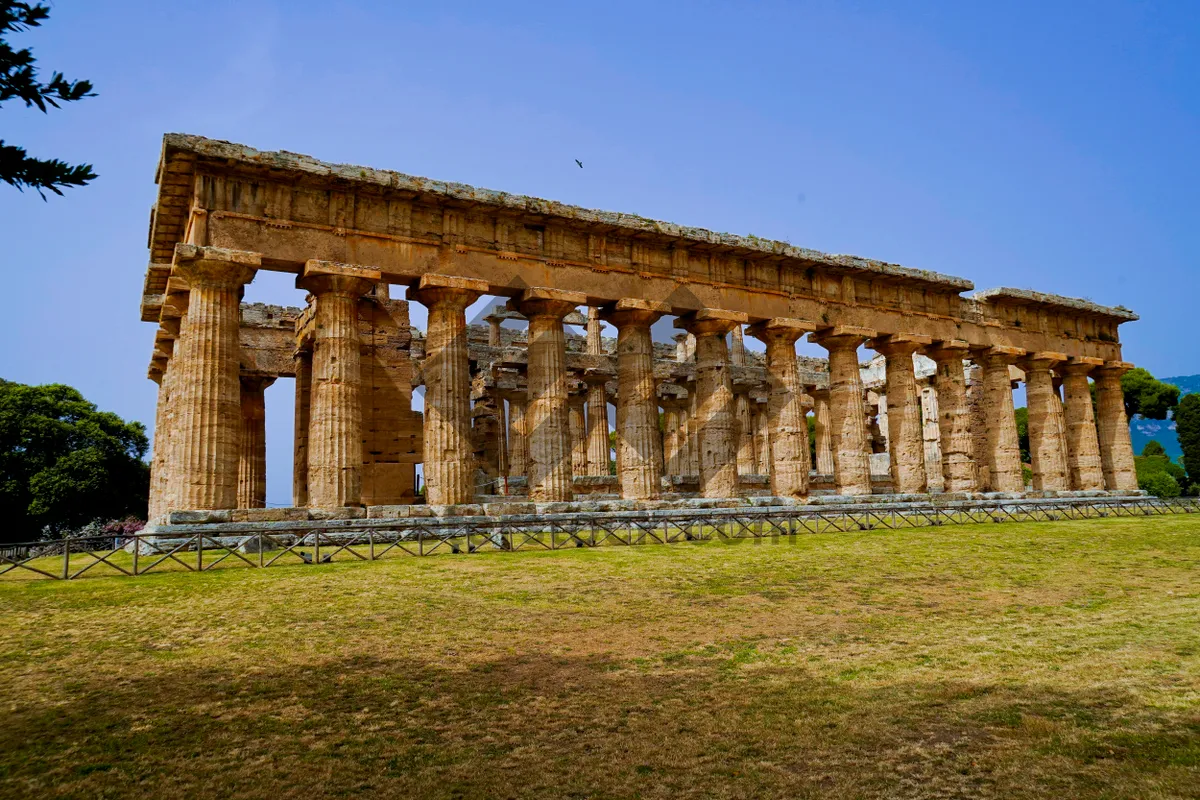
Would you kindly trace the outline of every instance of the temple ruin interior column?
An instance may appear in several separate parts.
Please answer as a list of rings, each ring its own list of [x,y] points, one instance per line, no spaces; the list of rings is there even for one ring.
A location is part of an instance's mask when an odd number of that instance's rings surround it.
[[[766,398],[754,397],[751,400],[751,417],[754,428],[755,456],[755,474],[769,476],[770,472],[770,439],[768,421],[767,402]]]
[[[470,503],[474,497],[475,460],[472,438],[471,378],[465,316],[465,309],[488,291],[487,283],[480,280],[449,276],[427,274],[422,277],[417,287],[408,289],[408,299],[426,305],[428,316],[424,373],[426,390],[423,430],[423,450],[426,502],[435,505],[452,505]]]
[[[873,339],[867,346],[886,356],[887,433],[890,468],[893,492],[905,494],[923,493],[927,491],[928,483],[924,460],[924,428],[919,394],[914,371],[913,354],[933,341],[928,337],[909,334],[892,334]]]
[[[965,365],[967,409],[970,420],[973,458],[975,466],[977,491],[985,492],[991,490],[990,455],[990,442],[988,436],[988,420],[983,376],[982,355],[974,354],[969,365]]]
[[[814,388],[811,394],[814,401],[814,427],[813,431],[815,439],[815,472],[822,476],[833,476],[835,471],[833,452],[830,407],[830,394],[828,388]]]
[[[587,386],[582,382],[573,380],[570,385],[568,405],[570,434],[572,446],[572,475],[588,475],[588,432],[586,426],[586,396]]]
[[[178,243],[171,276],[185,280],[189,288],[187,322],[180,335],[173,358],[178,360],[179,369],[172,453],[177,492],[173,492],[172,507],[187,509],[228,509],[236,507],[241,429],[239,367],[240,291],[251,280],[262,261],[257,254]]]
[[[1133,366],[1126,362],[1108,362],[1093,372],[1096,388],[1096,408],[1098,436],[1103,474],[1106,488],[1115,491],[1131,491],[1138,489],[1128,420],[1125,412],[1123,392],[1119,378]]]
[[[265,424],[265,389],[276,381],[274,377],[242,376],[240,380],[241,398],[241,440],[238,470],[238,485],[237,508],[266,508],[266,447]]]
[[[601,311],[602,319],[617,328],[617,418],[618,478],[623,499],[643,500],[655,499],[660,496],[663,458],[659,425],[651,325],[671,309],[668,304],[627,298]]]
[[[737,470],[739,475],[752,475],[757,473],[756,465],[753,420],[751,414],[751,403],[748,391],[738,391],[735,387],[734,396],[735,419],[737,424],[736,449]]]
[[[944,492],[975,492],[979,490],[973,436],[971,411],[968,404],[965,372],[963,360],[967,353],[968,343],[960,340],[946,340],[925,349],[926,355],[936,363],[935,386],[937,397],[943,484]]]
[[[1102,359],[1086,358],[1076,358],[1061,368],[1066,401],[1064,409],[1067,433],[1067,451],[1071,488],[1078,491],[1094,491],[1104,489],[1104,477],[1095,417],[1088,378],[1089,373],[1096,367],[1103,364]]]
[[[1009,368],[1024,352],[1018,349],[1005,347],[993,347],[986,350],[982,356],[984,401],[987,427],[988,450],[987,455],[991,491],[1020,493],[1024,488]]]
[[[805,333],[814,330],[815,325],[804,320],[781,318],[775,318],[751,325],[749,333],[766,345],[766,372],[769,386],[766,408],[770,460],[769,473],[772,494],[781,497],[803,498],[808,492],[810,449],[807,421],[803,406],[804,388],[800,380],[795,347],[797,340]]]
[[[863,410],[864,390],[859,369],[858,348],[867,339],[875,335],[875,330],[838,326],[810,336],[810,340],[826,348],[829,353],[830,383],[830,421],[836,491],[844,495],[869,495],[871,491],[869,444]]]
[[[606,384],[612,377],[609,373],[597,371],[587,371],[583,377],[587,386],[586,414],[587,436],[587,474],[593,476],[609,475],[610,442],[609,437],[607,391]]]
[[[704,498],[735,497],[738,492],[738,478],[735,436],[737,432],[726,337],[732,328],[747,321],[746,314],[716,309],[703,309],[676,319],[676,326],[683,328],[695,337],[695,389],[696,401],[694,426],[698,440],[700,492]]]
[[[528,318],[528,377],[529,397],[526,413],[529,447],[529,495],[531,500],[543,502],[568,501],[572,495],[572,452],[570,436],[566,363],[566,345],[562,319],[578,306],[587,303],[583,293],[547,288],[528,288],[519,300],[509,300],[510,307]]]
[[[361,350],[357,301],[381,279],[379,271],[362,267],[310,259],[296,285],[313,293],[315,306],[308,473],[310,506],[321,508],[356,506],[361,502],[363,455],[361,392]]]
[[[1063,353],[1036,352],[1023,359],[1019,365],[1025,374],[1033,490],[1041,491],[1067,491],[1070,487],[1065,449],[1066,443],[1062,437],[1062,406],[1053,384],[1051,368],[1067,359]]]
[[[937,394],[931,377],[918,382],[918,387],[921,409],[924,446],[924,458],[928,489],[932,493],[945,491],[942,469],[941,438],[939,423]]]
[[[659,403],[663,410],[663,433],[664,474],[674,477],[686,475],[686,399],[674,394],[663,394],[661,386]]]
[[[294,359],[296,374],[295,385],[293,458],[293,507],[303,507],[308,505],[308,445],[311,413],[312,354],[311,350],[297,349],[294,354]]]
[[[528,440],[525,425],[525,413],[528,395],[527,390],[506,393],[505,398],[508,404],[507,421],[507,440],[508,444],[507,457],[508,470],[507,475],[511,478],[527,476],[528,452]]]

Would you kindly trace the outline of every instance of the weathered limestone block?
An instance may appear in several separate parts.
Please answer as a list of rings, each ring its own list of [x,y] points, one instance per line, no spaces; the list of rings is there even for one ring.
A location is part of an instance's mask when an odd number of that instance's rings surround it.
[[[924,461],[924,436],[919,393],[915,379],[913,357],[917,351],[931,343],[931,338],[913,334],[894,334],[872,340],[868,346],[885,355],[888,411],[888,446],[893,492],[906,494],[926,492],[928,484]]]
[[[936,392],[930,379],[925,385],[919,385],[921,409],[923,424],[924,454],[925,467],[929,493],[945,492],[942,470],[942,456],[940,444],[941,435],[938,420],[938,408]]]
[[[528,320],[528,376],[529,398],[526,414],[526,423],[529,434],[529,491],[531,500],[537,502],[564,502],[571,498],[572,470],[563,318],[578,306],[586,303],[586,294],[550,288],[527,288],[519,300],[509,300],[510,307],[524,315]]]
[[[1096,407],[1099,445],[1106,489],[1118,491],[1132,491],[1138,489],[1129,426],[1124,407],[1123,391],[1120,382],[1121,376],[1133,366],[1125,362],[1111,361],[1094,371],[1097,400]]]
[[[423,437],[424,469],[427,503],[434,505],[468,504],[474,495],[475,462],[471,434],[471,381],[465,315],[465,309],[488,290],[485,281],[450,276],[427,274],[422,277],[418,286],[409,290],[408,298],[425,305],[428,310],[428,325],[424,371],[426,388]]]
[[[586,406],[587,442],[587,474],[595,476],[608,475],[610,450],[606,385],[611,376],[606,373],[585,373],[584,379],[588,386]]]
[[[602,318],[618,329],[617,352],[617,369],[619,389],[617,397],[617,420],[618,474],[623,498],[629,500],[649,500],[658,498],[660,493],[663,457],[659,429],[651,325],[671,309],[667,304],[627,298],[601,311]]]
[[[815,329],[814,324],[804,320],[781,318],[775,318],[752,325],[748,332],[766,344],[767,372],[769,387],[766,410],[770,461],[769,473],[772,495],[798,499],[808,494],[810,450],[807,421],[803,403],[805,396],[797,365],[795,345],[800,336]]]
[[[578,389],[573,386],[568,397],[569,423],[572,448],[572,474],[576,476],[588,474],[588,442],[586,422],[586,386],[581,384]]]
[[[816,454],[815,472],[820,475],[833,476],[835,470],[833,453],[829,390],[828,388],[814,388],[811,393],[814,400],[813,414],[814,418],[815,456]]]
[[[869,444],[863,409],[863,387],[859,370],[857,349],[865,340],[875,335],[874,330],[838,326],[810,336],[811,340],[829,350],[830,378],[830,401],[831,443],[833,451],[835,480],[838,493],[842,495],[868,495],[872,492],[869,461]]]
[[[1066,360],[1065,354],[1038,351],[1024,359],[1020,365],[1025,374],[1031,463],[1033,473],[1032,486],[1035,491],[1067,491],[1070,487],[1064,441],[1062,437],[1062,405],[1053,383],[1051,368]]]
[[[972,426],[972,412],[969,404],[963,359],[967,355],[968,343],[960,340],[947,340],[926,349],[926,354],[938,364],[935,380],[942,463],[943,491],[948,492],[978,492],[978,482]]]
[[[308,447],[311,417],[312,372],[312,353],[308,350],[297,350],[294,355],[296,375],[295,384],[293,458],[293,507],[306,507],[309,503],[308,484]]]
[[[966,370],[966,392],[968,412],[971,427],[972,451],[976,473],[977,491],[990,491],[991,484],[990,469],[990,445],[988,437],[988,425],[981,356],[973,356],[970,368]]]
[[[754,428],[756,474],[763,475],[770,475],[770,435],[768,421],[767,401],[755,397],[751,403],[751,416]]]
[[[274,377],[242,376],[240,380],[241,392],[241,450],[238,469],[238,488],[237,507],[241,509],[266,508],[265,389],[276,381]]]
[[[1063,367],[1063,387],[1066,397],[1065,412],[1067,431],[1067,443],[1068,465],[1072,489],[1078,491],[1095,491],[1104,489],[1104,477],[1095,418],[1088,379],[1089,372],[1103,364],[1102,359],[1075,359]]]
[[[525,414],[528,396],[527,391],[511,391],[504,394],[507,404],[507,474],[509,478],[525,477],[528,469],[528,442],[525,424]]]
[[[985,351],[982,357],[985,409],[987,424],[988,458],[990,490],[994,492],[1009,492],[1018,493],[1024,490],[1018,438],[1009,372],[1009,368],[1024,352],[1006,347],[994,347]]]
[[[696,341],[695,394],[696,398],[695,425],[699,454],[700,493],[706,498],[727,498],[737,496],[738,480],[735,436],[737,429],[725,336],[732,328],[747,321],[746,314],[715,309],[703,309],[676,319],[675,324],[694,336]]]
[[[750,406],[751,402],[748,394],[743,391],[735,391],[735,417],[737,424],[737,445],[736,452],[737,466],[739,475],[750,475],[757,474],[753,422]]]
[[[172,430],[175,489],[171,501],[174,507],[188,509],[230,509],[236,505],[241,429],[239,367],[240,290],[252,279],[262,260],[257,254],[184,244],[176,245],[172,276],[184,280],[189,288],[187,320],[173,358],[179,359],[175,423]]]

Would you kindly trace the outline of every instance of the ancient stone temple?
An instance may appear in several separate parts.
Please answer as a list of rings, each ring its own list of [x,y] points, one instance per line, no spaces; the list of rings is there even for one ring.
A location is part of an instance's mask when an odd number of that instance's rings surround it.
[[[151,517],[192,510],[236,510],[242,519],[353,518],[370,510],[428,506],[446,515],[479,503],[569,503],[600,496],[650,508],[702,499],[769,497],[788,505],[832,496],[1126,493],[1137,490],[1119,377],[1132,366],[1122,360],[1118,326],[1137,315],[1088,301],[1008,288],[974,292],[970,280],[879,262],[541,200],[172,133],[163,140],[141,316],[157,326],[149,374],[159,385],[152,471]],[[281,379],[295,380],[293,508],[265,509],[265,388]],[[243,304],[242,289],[261,269],[292,273],[301,307]],[[1029,410],[1032,482],[1025,484],[1013,411],[1013,388],[1024,382]],[[467,307],[493,296],[484,325],[468,325]],[[828,360],[797,356],[801,337],[827,350]],[[664,319],[680,331],[673,342],[655,341],[653,328]],[[426,331],[409,326],[411,303],[427,309]],[[424,411],[413,411],[413,391],[423,386]],[[610,446],[610,405],[615,406],[614,446]],[[615,340],[602,337],[602,321],[615,328]],[[863,346],[878,355],[863,363]]]

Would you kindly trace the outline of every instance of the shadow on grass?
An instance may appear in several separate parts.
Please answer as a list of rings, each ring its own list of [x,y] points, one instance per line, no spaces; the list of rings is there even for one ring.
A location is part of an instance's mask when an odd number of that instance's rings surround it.
[[[947,796],[1189,796],[1200,765],[1200,719],[1143,708],[1134,696],[1114,691],[1071,694],[1029,687],[910,683],[863,687],[852,681],[817,680],[800,668],[750,664],[745,648],[641,665],[596,658],[510,658],[455,668],[397,657],[334,659],[311,665],[215,670],[177,670],[103,681],[80,676],[61,686],[66,703],[11,697],[0,733],[0,794],[11,796],[84,796],[303,797],[365,794],[449,797],[558,797]]]

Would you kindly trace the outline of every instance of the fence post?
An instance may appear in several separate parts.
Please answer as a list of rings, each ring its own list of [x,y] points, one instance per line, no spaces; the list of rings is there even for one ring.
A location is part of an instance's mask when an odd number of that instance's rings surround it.
[[[65,580],[69,579],[69,564],[70,542],[69,537],[64,537],[63,543],[64,547],[62,571],[61,579]]]
[[[203,569],[202,564],[203,534],[196,534],[196,571],[200,573]]]
[[[375,554],[374,531],[369,529],[368,533],[369,541],[369,560],[375,560]]]
[[[140,538],[140,534],[134,534],[133,539],[133,546],[132,565],[133,575],[137,576],[139,572]]]
[[[321,532],[319,530],[314,532],[314,553],[313,564],[320,564],[320,536]]]

